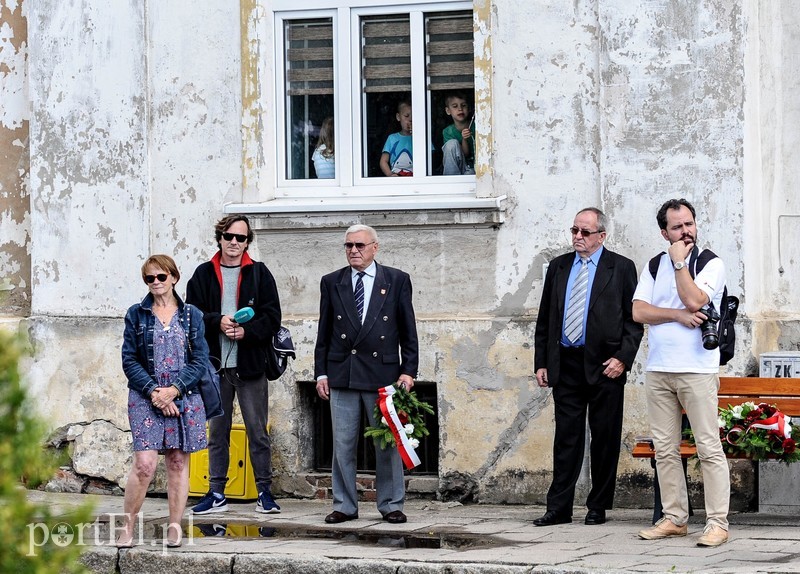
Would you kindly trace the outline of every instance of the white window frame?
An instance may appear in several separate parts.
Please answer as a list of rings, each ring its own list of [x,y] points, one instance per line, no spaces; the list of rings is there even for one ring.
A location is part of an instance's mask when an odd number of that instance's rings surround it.
[[[274,150],[274,199],[328,198],[332,200],[353,197],[408,197],[421,199],[425,196],[451,196],[455,198],[476,198],[476,177],[472,175],[455,176],[427,175],[431,153],[428,136],[430,97],[426,84],[426,75],[413,71],[425,69],[425,42],[418,39],[424,37],[424,14],[432,12],[473,10],[472,2],[460,0],[406,0],[401,4],[374,5],[377,0],[303,0],[304,9],[297,10],[298,0],[273,0],[271,8],[274,43],[273,48],[275,143],[265,148]],[[427,150],[414,156],[414,175],[410,177],[364,177],[364,95],[361,89],[361,58],[360,19],[364,16],[408,13],[411,31],[412,102],[413,124],[426,126],[425,130],[413,130],[413,146],[415,150]],[[334,68],[334,108],[336,163],[336,179],[287,179],[287,103],[286,99],[284,21],[331,18],[333,26]],[[445,113],[442,109],[430,113]]]

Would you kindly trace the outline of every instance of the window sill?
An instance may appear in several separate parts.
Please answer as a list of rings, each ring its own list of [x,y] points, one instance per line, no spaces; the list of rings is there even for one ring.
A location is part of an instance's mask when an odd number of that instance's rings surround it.
[[[281,198],[261,203],[233,203],[225,205],[224,213],[243,213],[249,216],[256,230],[296,229],[304,226],[317,228],[322,227],[339,228],[358,223],[381,227],[446,226],[496,227],[504,222],[505,209],[503,204],[507,196],[484,198],[439,195],[434,196],[351,198]]]

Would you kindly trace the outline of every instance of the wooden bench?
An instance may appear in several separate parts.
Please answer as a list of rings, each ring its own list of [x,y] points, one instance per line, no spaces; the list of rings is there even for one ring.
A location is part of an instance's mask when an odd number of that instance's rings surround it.
[[[718,403],[720,407],[725,408],[749,401],[759,404],[763,402],[775,406],[786,415],[800,422],[800,378],[724,377],[720,377],[720,387],[718,393]],[[632,452],[633,457],[640,458],[654,458],[655,451],[651,442],[640,440],[635,445]],[[696,454],[696,447],[685,441],[681,445],[681,456],[686,459]],[[741,458],[734,455],[728,454],[728,458]]]

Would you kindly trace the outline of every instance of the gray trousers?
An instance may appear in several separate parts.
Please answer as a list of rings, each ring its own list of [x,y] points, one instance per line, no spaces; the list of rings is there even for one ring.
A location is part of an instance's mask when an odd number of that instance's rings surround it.
[[[267,431],[268,415],[268,381],[263,374],[260,378],[243,380],[238,377],[235,369],[221,369],[220,374],[220,389],[224,415],[209,420],[209,438],[208,442],[209,460],[209,481],[211,490],[224,494],[230,457],[230,435],[232,423],[233,399],[237,396],[249,443],[249,451],[257,488],[259,493],[270,489],[272,480],[271,441]]]
[[[443,156],[443,175],[475,175],[474,168],[466,164],[461,144],[457,139],[451,139],[446,142],[442,148]]]
[[[370,426],[377,426],[374,416],[374,408],[378,396],[377,392],[372,392],[337,389],[330,389],[330,400],[333,435],[333,456],[332,467],[333,509],[348,515],[356,514],[358,510],[358,498],[356,484],[356,476],[357,446],[359,434],[364,432],[361,426],[361,406],[364,405]],[[377,508],[383,516],[391,512],[403,509],[404,497],[404,473],[402,461],[396,448],[381,449],[378,441],[374,441],[376,460],[376,476]]]

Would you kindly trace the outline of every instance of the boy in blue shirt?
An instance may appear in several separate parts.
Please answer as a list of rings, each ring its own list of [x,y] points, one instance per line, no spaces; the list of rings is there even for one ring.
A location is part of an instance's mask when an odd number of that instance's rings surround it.
[[[387,176],[413,176],[412,147],[412,108],[410,102],[403,100],[398,105],[396,119],[400,123],[401,131],[389,135],[382,151],[380,162],[381,171]]]

